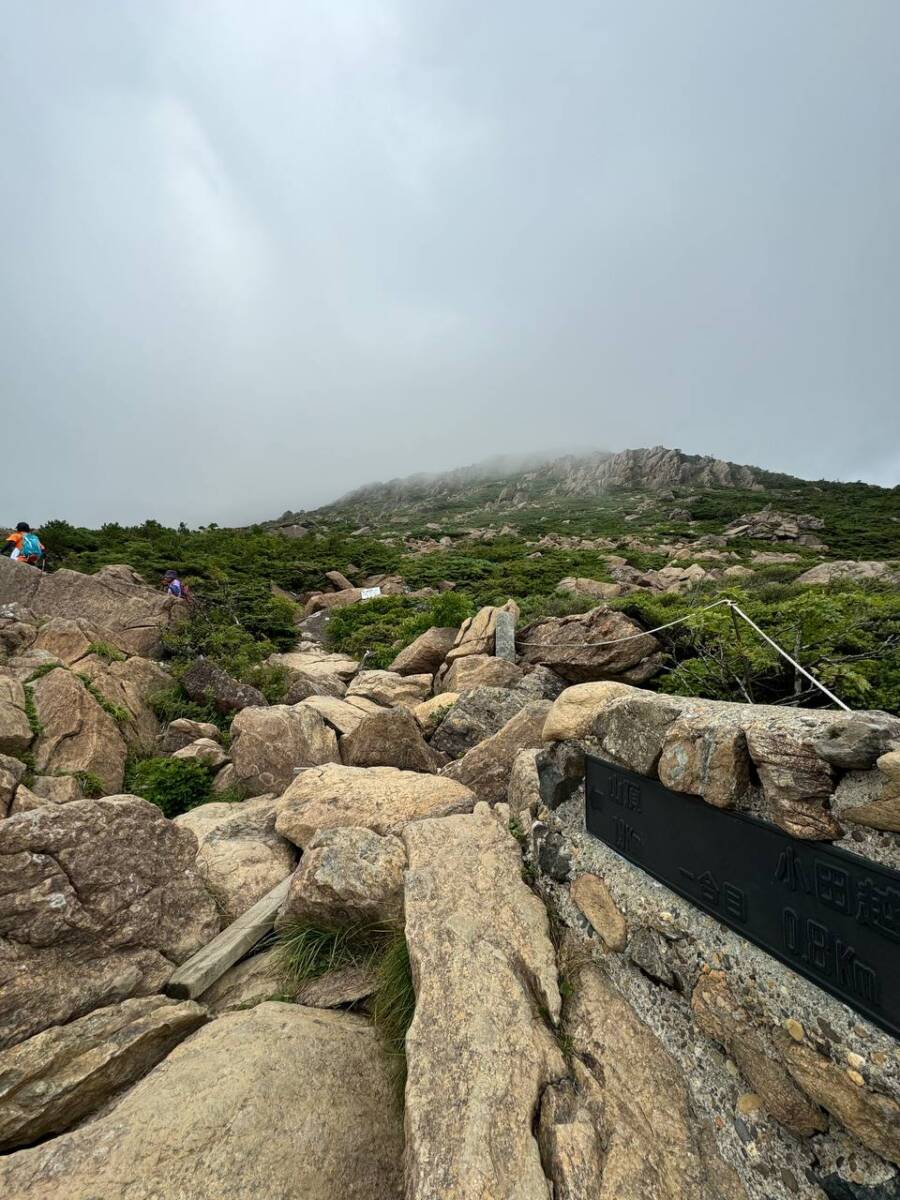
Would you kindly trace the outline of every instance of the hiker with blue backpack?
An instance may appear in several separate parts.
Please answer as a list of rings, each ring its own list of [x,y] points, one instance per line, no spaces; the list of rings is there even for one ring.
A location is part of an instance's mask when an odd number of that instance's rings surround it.
[[[36,566],[43,566],[46,558],[46,550],[37,534],[33,532],[27,522],[19,522],[15,531],[9,534],[0,553],[9,554],[12,560],[22,562]]]

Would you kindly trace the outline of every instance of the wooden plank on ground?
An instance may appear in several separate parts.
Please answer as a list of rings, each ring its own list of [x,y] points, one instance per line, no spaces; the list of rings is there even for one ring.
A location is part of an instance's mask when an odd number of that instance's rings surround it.
[[[176,969],[164,989],[166,994],[176,999],[194,999],[207,989],[272,929],[276,915],[289,890],[291,876],[288,876],[230,925]]]

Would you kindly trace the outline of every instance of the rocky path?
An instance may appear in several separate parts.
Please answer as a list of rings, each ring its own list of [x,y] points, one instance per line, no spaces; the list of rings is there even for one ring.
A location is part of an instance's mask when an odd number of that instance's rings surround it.
[[[276,660],[290,674],[290,703],[272,704],[201,660],[187,686],[233,715],[229,740],[214,726],[182,718],[161,729],[145,699],[159,666],[133,650],[132,634],[167,619],[137,583],[118,574],[109,586],[68,584],[72,613],[43,617],[21,603],[0,614],[0,798],[0,1060],[0,1194],[6,1200],[335,1200],[845,1200],[886,1200],[900,1161],[900,1052],[892,1039],[663,889],[583,833],[585,751],[719,807],[756,812],[794,838],[845,841],[872,860],[894,864],[900,722],[877,713],[842,717],[656,695],[635,687],[656,664],[655,638],[632,638],[625,653],[583,644],[637,626],[601,607],[581,616],[543,621],[498,657],[497,632],[516,607],[485,608],[458,630],[429,629],[386,670],[369,670],[308,638]],[[243,944],[184,999],[172,998],[173,974],[262,903],[279,938],[302,929],[390,931],[408,953],[415,1007],[404,1043],[405,1088],[377,1020],[381,960],[345,962],[300,981],[286,977],[275,948]],[[119,792],[129,745],[207,764],[220,794],[247,798],[204,804],[169,821],[154,804]],[[125,612],[107,606],[116,588],[128,593]],[[105,796],[84,796],[86,776],[95,775]],[[110,661],[97,646],[123,647]]]

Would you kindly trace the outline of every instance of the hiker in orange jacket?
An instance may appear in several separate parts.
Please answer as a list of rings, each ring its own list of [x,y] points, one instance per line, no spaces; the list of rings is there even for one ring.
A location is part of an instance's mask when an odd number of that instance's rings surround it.
[[[33,532],[27,522],[19,522],[15,531],[7,535],[4,545],[0,553],[8,554],[12,560],[23,562],[33,565],[41,565],[46,556],[46,550],[37,534]]]

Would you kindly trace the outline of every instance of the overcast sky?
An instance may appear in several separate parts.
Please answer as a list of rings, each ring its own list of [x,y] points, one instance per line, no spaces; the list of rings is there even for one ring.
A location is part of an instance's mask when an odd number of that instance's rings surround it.
[[[900,482],[900,4],[895,0],[492,0],[152,0],[0,0],[0,405],[3,417],[0,518],[239,523],[325,502],[365,481],[466,464],[501,451],[670,445],[809,476]]]

